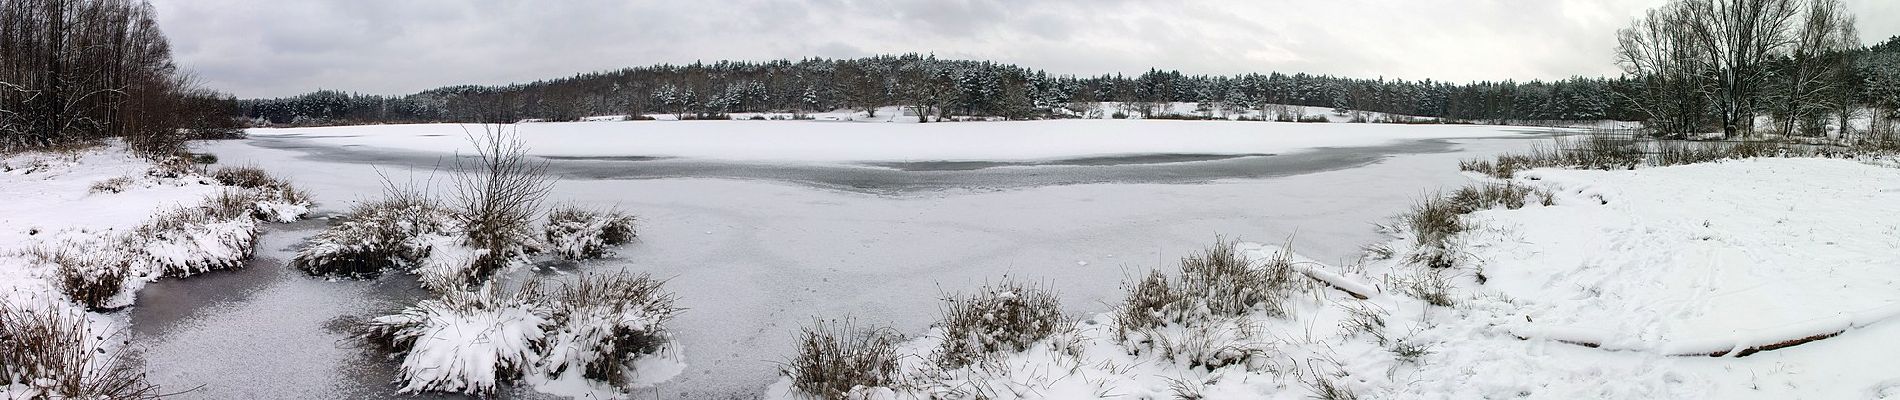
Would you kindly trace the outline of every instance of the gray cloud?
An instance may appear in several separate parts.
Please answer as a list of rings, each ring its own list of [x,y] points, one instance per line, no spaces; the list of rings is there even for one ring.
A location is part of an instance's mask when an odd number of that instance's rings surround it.
[[[1221,1],[1057,0],[1030,2],[1002,0],[739,0],[731,2],[582,0],[552,2],[523,0],[329,0],[282,2],[242,0],[153,0],[180,63],[217,88],[248,97],[291,95],[321,88],[391,95],[453,84],[496,84],[536,80],[629,66],[725,59],[755,60],[810,57],[852,57],[881,53],[930,52],[942,57],[988,59],[1069,74],[1138,73],[1152,67],[1213,74],[1274,71],[1394,78],[1463,81],[1487,79],[1541,79],[1616,74],[1610,62],[1614,31],[1661,0],[1455,0]],[[1863,38],[1870,42],[1900,33],[1900,1],[1845,0],[1858,17]]]

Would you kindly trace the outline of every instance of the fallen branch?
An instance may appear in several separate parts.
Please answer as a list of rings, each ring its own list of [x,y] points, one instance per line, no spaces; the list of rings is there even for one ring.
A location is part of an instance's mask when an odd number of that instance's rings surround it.
[[[1884,306],[1771,328],[1742,331],[1728,337],[1670,341],[1660,343],[1637,340],[1616,340],[1599,337],[1578,329],[1551,328],[1520,330],[1512,334],[1520,340],[1542,339],[1567,344],[1612,351],[1635,351],[1654,352],[1673,357],[1723,357],[1728,356],[1743,357],[1764,351],[1777,350],[1839,336],[1849,330],[1866,327],[1878,323],[1900,319],[1900,303],[1891,303]]]

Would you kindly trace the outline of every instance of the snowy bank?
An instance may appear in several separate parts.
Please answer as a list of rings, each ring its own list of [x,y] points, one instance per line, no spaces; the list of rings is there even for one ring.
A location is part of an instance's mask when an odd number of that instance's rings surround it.
[[[1900,350],[1890,344],[1900,337],[1900,250],[1900,170],[1848,160],[1788,158],[1739,160],[1615,171],[1531,169],[1509,183],[1548,193],[1552,201],[1492,202],[1454,219],[1465,226],[1441,242],[1460,256],[1437,268],[1418,261],[1421,249],[1406,224],[1395,224],[1393,241],[1375,246],[1366,259],[1349,265],[1328,265],[1287,254],[1279,246],[1241,244],[1239,251],[1255,269],[1288,263],[1310,286],[1292,291],[1277,304],[1226,318],[1171,318],[1149,333],[1162,339],[1128,340],[1126,307],[1087,317],[1025,349],[957,368],[928,362],[947,339],[941,327],[896,347],[902,369],[894,383],[853,389],[850,397],[869,398],[1367,398],[1879,398],[1900,396],[1900,383],[1890,365]],[[767,397],[800,398],[789,378],[767,390]],[[1194,354],[1219,354],[1237,362],[1210,363]],[[1141,294],[1146,281],[1129,289]]]
[[[131,156],[116,144],[100,148],[56,152],[27,152],[0,156],[0,218],[0,315],[0,368],[9,382],[0,382],[0,393],[9,397],[66,396],[127,398],[156,395],[143,377],[119,361],[117,333],[127,321],[116,310],[132,304],[140,287],[163,277],[185,277],[214,270],[238,267],[251,256],[258,234],[259,218],[288,222],[302,217],[310,204],[302,194],[284,182],[258,174],[270,187],[228,184],[181,158],[156,163]]]

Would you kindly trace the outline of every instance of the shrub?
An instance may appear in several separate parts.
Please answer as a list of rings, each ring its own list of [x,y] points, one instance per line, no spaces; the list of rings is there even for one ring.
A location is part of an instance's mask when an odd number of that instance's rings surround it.
[[[631,275],[620,273],[595,277],[583,276],[554,294],[552,317],[554,328],[545,360],[545,372],[551,376],[577,373],[586,378],[622,387],[643,372],[634,369],[634,360],[659,355],[671,340],[664,325],[681,310],[674,306],[674,296],[660,289],[663,282],[646,275]]]
[[[200,206],[179,208],[162,212],[130,232],[124,239],[123,245],[136,250],[139,260],[165,276],[182,277],[210,271],[240,267],[252,257],[257,233],[256,220],[250,217],[247,206],[251,197],[240,192],[227,191],[209,198]]]
[[[1433,197],[1415,204],[1409,212],[1401,216],[1401,220],[1411,231],[1417,250],[1410,256],[1410,261],[1436,268],[1446,268],[1458,264],[1457,255],[1449,243],[1454,236],[1470,228],[1463,220],[1463,215],[1482,210],[1498,207],[1516,209],[1525,206],[1529,200],[1534,199],[1547,206],[1554,204],[1554,196],[1547,190],[1509,183],[1468,186],[1459,189],[1448,195]]]
[[[1329,123],[1330,121],[1328,118],[1322,115],[1318,115],[1304,116],[1305,115],[1297,117],[1297,122],[1306,123]]]
[[[294,222],[309,212],[310,203],[309,196],[286,181],[275,177],[256,167],[246,166],[242,167],[225,167],[217,169],[211,175],[219,184],[247,189],[251,191],[253,198],[244,205],[258,219],[277,222]]]
[[[781,369],[781,374],[790,380],[795,391],[817,398],[830,399],[850,398],[854,388],[891,387],[900,383],[899,360],[896,345],[902,338],[884,329],[857,329],[848,321],[819,322],[803,329],[798,345],[798,351],[792,360]]]
[[[68,242],[55,248],[40,247],[31,249],[27,253],[43,265],[52,265],[55,269],[56,287],[70,299],[91,310],[104,310],[112,307],[114,298],[123,292],[125,281],[130,273],[129,261],[115,249],[93,249],[89,251],[78,250],[82,245]]]
[[[601,258],[613,254],[609,247],[626,244],[635,237],[634,217],[615,211],[593,211],[570,206],[555,208],[549,212],[544,234],[548,250],[560,258],[572,260]]]
[[[470,135],[470,140],[476,149],[474,162],[456,162],[455,198],[452,204],[466,236],[465,245],[480,251],[467,272],[470,279],[483,280],[497,271],[523,262],[527,254],[537,251],[539,247],[531,226],[552,183],[544,174],[546,166],[527,155],[525,146],[510,130],[496,126],[487,128],[481,136]]]
[[[289,265],[312,275],[363,278],[373,277],[388,269],[409,269],[421,264],[431,251],[429,238],[444,236],[460,237],[460,227],[448,211],[424,196],[411,192],[392,190],[384,200],[359,204],[341,217],[339,222],[314,236],[290,261]]]
[[[1268,345],[1253,338],[1252,319],[1256,314],[1282,318],[1289,312],[1284,302],[1295,293],[1309,288],[1293,268],[1290,249],[1284,249],[1273,259],[1256,262],[1241,255],[1233,242],[1222,240],[1202,253],[1182,259],[1180,278],[1170,279],[1156,271],[1131,286],[1129,295],[1116,315],[1117,338],[1137,351],[1154,350],[1162,356],[1196,367],[1218,368],[1225,365],[1250,364],[1266,353]]]
[[[1115,112],[1111,114],[1111,119],[1127,119],[1129,115],[1124,112],[1120,111]]]
[[[1272,316],[1285,316],[1287,311],[1282,302],[1296,290],[1301,289],[1287,252],[1282,252],[1279,257],[1259,263],[1247,259],[1235,248],[1236,242],[1222,240],[1199,254],[1183,258],[1180,278],[1171,280],[1155,271],[1131,288],[1121,317],[1123,330],[1159,327],[1168,324],[1191,323],[1206,317],[1238,316],[1261,311]]]
[[[211,177],[223,185],[255,189],[278,185],[282,182],[260,168],[253,166],[228,166],[219,168],[212,172]]]
[[[424,300],[395,314],[372,319],[361,336],[402,360],[398,380],[402,394],[427,391],[463,392],[479,396],[492,395],[500,384],[517,380],[533,364],[546,340],[549,310],[536,300],[540,295],[538,286],[530,284],[516,291],[499,290],[493,285],[485,285],[475,291],[453,291],[444,293],[437,299]]]
[[[122,193],[133,182],[131,178],[122,176],[96,182],[90,186],[89,193]]]
[[[974,295],[947,298],[939,325],[943,328],[943,340],[935,355],[937,364],[946,368],[956,368],[971,364],[997,352],[1011,353],[1024,351],[1032,344],[1051,335],[1068,323],[1060,308],[1059,300],[1054,294],[1037,287],[1008,282],[994,286],[986,286]]]
[[[0,379],[0,386],[11,398],[42,399],[155,399],[160,397],[159,388],[148,381],[138,368],[120,357],[120,353],[107,348],[107,339],[117,336],[93,331],[84,315],[52,309],[24,309],[0,301]]]

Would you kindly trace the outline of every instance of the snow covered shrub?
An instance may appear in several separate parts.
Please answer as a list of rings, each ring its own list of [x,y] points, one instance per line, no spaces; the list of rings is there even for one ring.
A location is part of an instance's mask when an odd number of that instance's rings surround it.
[[[515,291],[500,290],[490,283],[474,291],[454,291],[443,293],[438,299],[424,300],[396,314],[371,319],[362,337],[401,359],[399,382],[402,394],[429,391],[461,392],[480,396],[494,393],[499,384],[517,380],[532,366],[545,342],[550,310],[539,301],[539,287],[531,283]]]
[[[211,173],[211,177],[223,185],[255,189],[278,184],[282,182],[260,168],[252,166],[228,166],[216,169]]]
[[[131,178],[121,176],[97,182],[91,185],[89,189],[89,193],[122,193],[132,182]]]
[[[388,269],[411,269],[420,265],[430,256],[435,244],[444,242],[443,238],[460,238],[462,229],[449,211],[423,196],[412,192],[392,191],[385,200],[358,204],[326,230],[317,234],[290,260],[289,265],[312,275],[362,278],[373,277]]]
[[[0,302],[0,397],[17,399],[155,399],[160,397],[159,388],[148,381],[136,366],[124,362],[118,352],[107,348],[106,339],[116,336],[94,331],[83,314],[55,309],[27,309]]]
[[[1535,200],[1540,204],[1547,206],[1554,204],[1554,195],[1545,189],[1511,183],[1499,184],[1486,184],[1462,187],[1448,195],[1436,196],[1415,204],[1412,209],[1400,218],[1412,235],[1416,249],[1408,256],[1408,261],[1436,268],[1447,268],[1459,264],[1459,255],[1449,242],[1458,234],[1471,228],[1463,219],[1465,214],[1493,208],[1518,209]]]
[[[68,298],[91,310],[100,310],[112,307],[112,302],[124,289],[124,284],[130,273],[128,260],[114,249],[95,249],[83,252],[74,245],[69,243],[56,248],[35,248],[28,252],[42,264],[51,264],[55,268],[57,286]]]
[[[256,222],[248,213],[249,195],[228,191],[208,199],[200,206],[178,208],[160,213],[135,229],[123,238],[124,244],[138,255],[136,261],[148,266],[148,270],[172,277],[185,277],[209,271],[239,267],[252,256],[258,232]]]
[[[1162,326],[1175,321],[1170,321],[1175,305],[1182,302],[1183,296],[1160,270],[1152,270],[1148,275],[1130,287],[1122,307],[1118,308],[1115,314],[1118,338],[1127,341],[1137,332]]]
[[[594,277],[584,276],[554,293],[552,315],[553,326],[543,370],[550,376],[559,379],[575,376],[624,388],[635,382],[653,382],[671,377],[651,375],[676,373],[678,371],[640,371],[638,363],[641,359],[662,356],[672,339],[664,324],[681,310],[674,306],[674,296],[662,290],[662,282],[644,274],[636,275],[620,273]]]
[[[275,177],[260,168],[247,166],[245,167],[222,167],[212,172],[210,176],[220,184],[248,189],[254,197],[246,206],[257,219],[277,222],[294,222],[309,212],[310,203],[309,196],[286,181]]]
[[[972,296],[947,298],[943,316],[939,323],[943,330],[943,339],[935,355],[937,364],[946,368],[957,368],[977,362],[996,353],[1012,353],[1024,351],[1032,344],[1049,336],[1068,324],[1067,318],[1062,314],[1058,298],[1052,293],[1037,287],[1010,282],[1005,282],[995,286],[986,286]]]
[[[804,328],[798,344],[798,352],[790,362],[781,368],[781,374],[789,379],[794,390],[805,396],[822,399],[843,399],[864,397],[862,391],[869,388],[891,387],[901,382],[897,345],[903,338],[884,329],[857,329],[848,321],[818,322],[813,326]]]
[[[1267,344],[1253,338],[1252,319],[1257,316],[1284,317],[1289,313],[1285,302],[1296,293],[1311,288],[1293,268],[1289,250],[1274,258],[1260,262],[1249,260],[1236,249],[1234,242],[1221,240],[1201,253],[1182,259],[1180,277],[1172,280],[1157,271],[1131,286],[1129,295],[1115,316],[1117,337],[1137,353],[1151,350],[1161,356],[1196,367],[1218,368],[1222,366],[1241,364],[1252,366],[1267,349]]]
[[[571,260],[600,258],[613,254],[609,247],[629,243],[635,236],[634,217],[615,211],[597,211],[568,206],[554,208],[549,212],[544,234],[548,250],[558,257]]]

